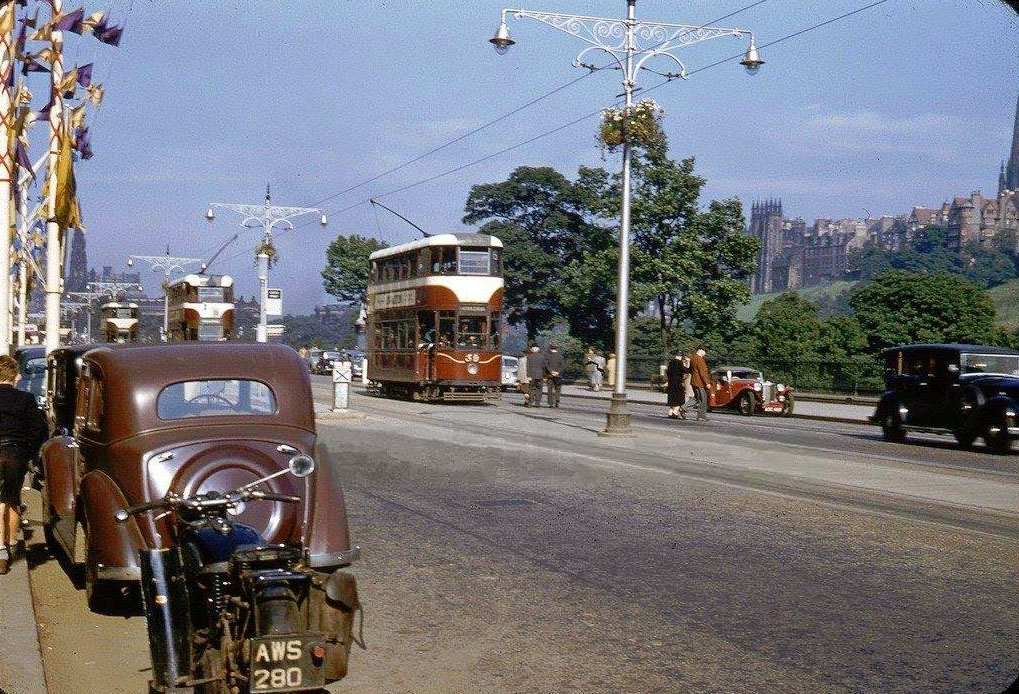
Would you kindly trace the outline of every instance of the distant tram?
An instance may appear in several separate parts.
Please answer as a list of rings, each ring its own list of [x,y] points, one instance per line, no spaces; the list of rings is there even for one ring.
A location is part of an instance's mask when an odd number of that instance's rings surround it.
[[[234,325],[233,279],[227,275],[189,274],[170,283],[167,289],[168,341],[225,341],[233,335]]]
[[[135,303],[125,303],[112,302],[101,305],[101,316],[104,341],[108,343],[133,343],[138,341],[138,326],[139,306]]]
[[[442,234],[372,253],[368,287],[367,345],[369,379],[383,394],[423,400],[478,401],[499,397],[501,381],[501,324],[503,289],[501,240],[482,234]]]

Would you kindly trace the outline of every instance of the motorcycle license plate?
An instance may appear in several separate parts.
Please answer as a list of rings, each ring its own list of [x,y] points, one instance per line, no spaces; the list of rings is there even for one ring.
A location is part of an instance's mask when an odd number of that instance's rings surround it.
[[[288,692],[319,689],[324,686],[323,661],[313,657],[312,649],[317,646],[324,646],[323,638],[316,634],[290,634],[251,638],[249,642],[250,654],[250,672],[249,691],[255,693]]]

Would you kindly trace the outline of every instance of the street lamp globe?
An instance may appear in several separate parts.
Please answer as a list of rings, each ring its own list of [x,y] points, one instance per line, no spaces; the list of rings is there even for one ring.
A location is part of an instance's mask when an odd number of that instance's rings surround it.
[[[132,267],[134,264],[134,259],[130,257],[129,257],[127,261],[127,265],[128,267]]]
[[[746,69],[747,73],[754,76],[758,71],[760,67],[765,61],[761,58],[757,47],[756,46],[755,40],[752,36],[750,43],[744,57],[740,62]]]
[[[494,46],[497,53],[501,55],[506,54],[510,46],[514,45],[515,41],[511,38],[507,24],[502,20],[495,34],[489,41]]]
[[[213,210],[211,206],[207,209],[207,211],[205,215],[206,219],[211,222],[215,219],[215,215]]]

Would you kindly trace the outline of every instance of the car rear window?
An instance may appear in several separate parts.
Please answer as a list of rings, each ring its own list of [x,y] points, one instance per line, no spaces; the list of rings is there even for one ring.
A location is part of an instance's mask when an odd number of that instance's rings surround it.
[[[199,380],[182,382],[165,387],[160,393],[157,400],[157,413],[160,419],[169,420],[215,416],[233,416],[270,415],[276,413],[276,400],[273,392],[265,383],[249,380]]]

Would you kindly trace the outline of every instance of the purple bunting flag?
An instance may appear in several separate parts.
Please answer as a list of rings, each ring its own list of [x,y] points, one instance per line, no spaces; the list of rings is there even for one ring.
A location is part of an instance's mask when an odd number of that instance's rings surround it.
[[[84,9],[81,7],[73,11],[60,17],[53,26],[54,30],[69,31],[78,34],[82,33],[82,20],[84,17]]]
[[[30,72],[50,72],[49,68],[30,57],[26,57],[23,62],[22,73],[26,75]]]
[[[19,167],[28,171],[34,180],[35,176],[32,166],[25,144],[19,140],[16,147],[16,162]]]
[[[86,88],[90,86],[92,81],[93,62],[85,65],[78,67],[78,82],[81,87]]]
[[[17,36],[16,41],[15,47],[16,53],[23,53],[25,48],[26,37],[27,31],[27,25],[23,23],[20,28]]]
[[[43,119],[49,119],[50,111],[53,105],[53,100],[52,95],[50,101],[38,112],[40,120]]]
[[[123,29],[121,26],[115,26],[104,28],[100,34],[99,30],[100,26],[96,26],[96,35],[99,40],[104,43],[115,46],[119,46]]]

